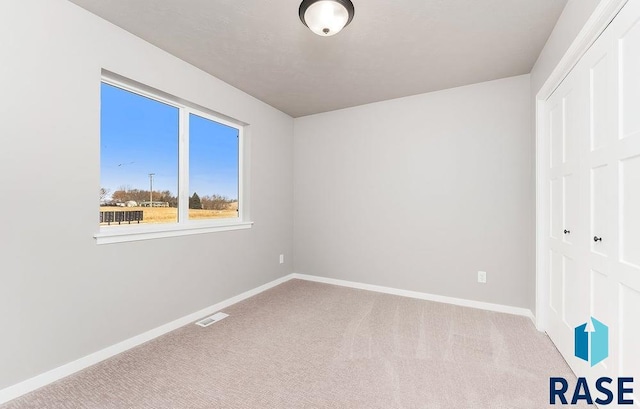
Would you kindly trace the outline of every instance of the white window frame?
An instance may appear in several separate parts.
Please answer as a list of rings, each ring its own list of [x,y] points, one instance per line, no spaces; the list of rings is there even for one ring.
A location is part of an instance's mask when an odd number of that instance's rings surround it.
[[[101,82],[179,109],[178,173],[178,207],[177,222],[161,224],[130,224],[118,226],[100,226],[98,222],[99,230],[94,236],[97,244],[106,244],[198,234],[252,228],[253,222],[245,220],[247,213],[246,204],[244,198],[244,173],[245,166],[244,143],[245,125],[238,121],[223,118],[212,112],[207,112],[202,108],[197,108],[170,96],[163,96],[161,92],[150,90],[146,87],[103,74]],[[237,129],[238,135],[238,215],[234,218],[189,220],[189,118],[191,114]]]

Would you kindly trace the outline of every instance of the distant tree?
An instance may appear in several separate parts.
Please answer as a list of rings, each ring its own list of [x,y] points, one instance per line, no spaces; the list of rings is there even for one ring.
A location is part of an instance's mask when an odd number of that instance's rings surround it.
[[[150,198],[150,193],[148,190],[134,189],[129,188],[125,190],[121,189],[114,191],[111,196],[114,203],[125,203],[128,201],[134,201],[138,203],[144,202],[148,202]],[[153,202],[167,202],[170,207],[177,207],[178,201],[176,197],[172,195],[170,191],[166,190],[167,191],[153,191]]]
[[[157,195],[158,201],[167,202],[169,203],[169,207],[177,207],[178,203],[177,197],[173,196],[170,191],[166,191],[158,192],[154,192],[154,199]]]
[[[229,209],[230,205],[235,201],[223,196],[214,194],[210,196],[203,196],[201,200],[204,209],[211,210],[224,210]]]
[[[130,199],[127,198],[127,192],[123,190],[117,190],[112,193],[112,200],[117,203],[123,203]]]
[[[149,201],[150,197],[149,191],[145,190],[135,189],[130,189],[127,193],[127,201],[131,200],[139,203],[145,201]],[[154,192],[154,201],[158,201],[156,199],[156,192]]]
[[[194,193],[189,199],[189,208],[192,209],[202,209],[202,203],[200,198],[196,192],[194,192]]]
[[[102,187],[99,190],[100,202],[105,202],[110,193],[110,189]]]

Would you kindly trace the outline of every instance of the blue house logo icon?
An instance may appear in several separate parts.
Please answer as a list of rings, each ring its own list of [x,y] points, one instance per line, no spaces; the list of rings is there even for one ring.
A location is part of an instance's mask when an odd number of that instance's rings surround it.
[[[585,361],[589,362],[592,367],[608,357],[608,327],[604,324],[591,316],[590,321],[574,328],[575,347],[574,352],[575,356]]]

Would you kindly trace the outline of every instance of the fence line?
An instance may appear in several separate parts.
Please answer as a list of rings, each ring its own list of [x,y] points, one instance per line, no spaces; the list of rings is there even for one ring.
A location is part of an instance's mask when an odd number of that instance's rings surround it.
[[[131,222],[136,222],[139,224],[143,219],[143,211],[139,210],[134,211],[100,211],[100,223],[106,223],[109,225],[112,223],[116,223],[121,224],[124,222],[131,224]]]

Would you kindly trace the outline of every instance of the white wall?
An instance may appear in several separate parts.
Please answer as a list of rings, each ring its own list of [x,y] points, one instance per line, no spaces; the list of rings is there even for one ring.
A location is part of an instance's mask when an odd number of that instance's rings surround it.
[[[532,152],[530,78],[526,75],[299,118],[294,121],[294,267],[296,272],[514,306],[532,308],[534,293],[529,278],[534,275],[533,254],[533,225],[534,188],[531,173]],[[477,284],[477,270],[488,271],[488,284]]]
[[[0,255],[0,388],[6,387],[292,272],[292,118],[158,49],[65,0],[5,0],[0,3],[0,135],[1,236]],[[251,214],[255,224],[253,229],[119,244],[97,246],[93,237],[97,230],[97,196],[99,184],[99,83],[103,68],[251,124]],[[285,253],[287,264],[279,265],[278,254]]]

